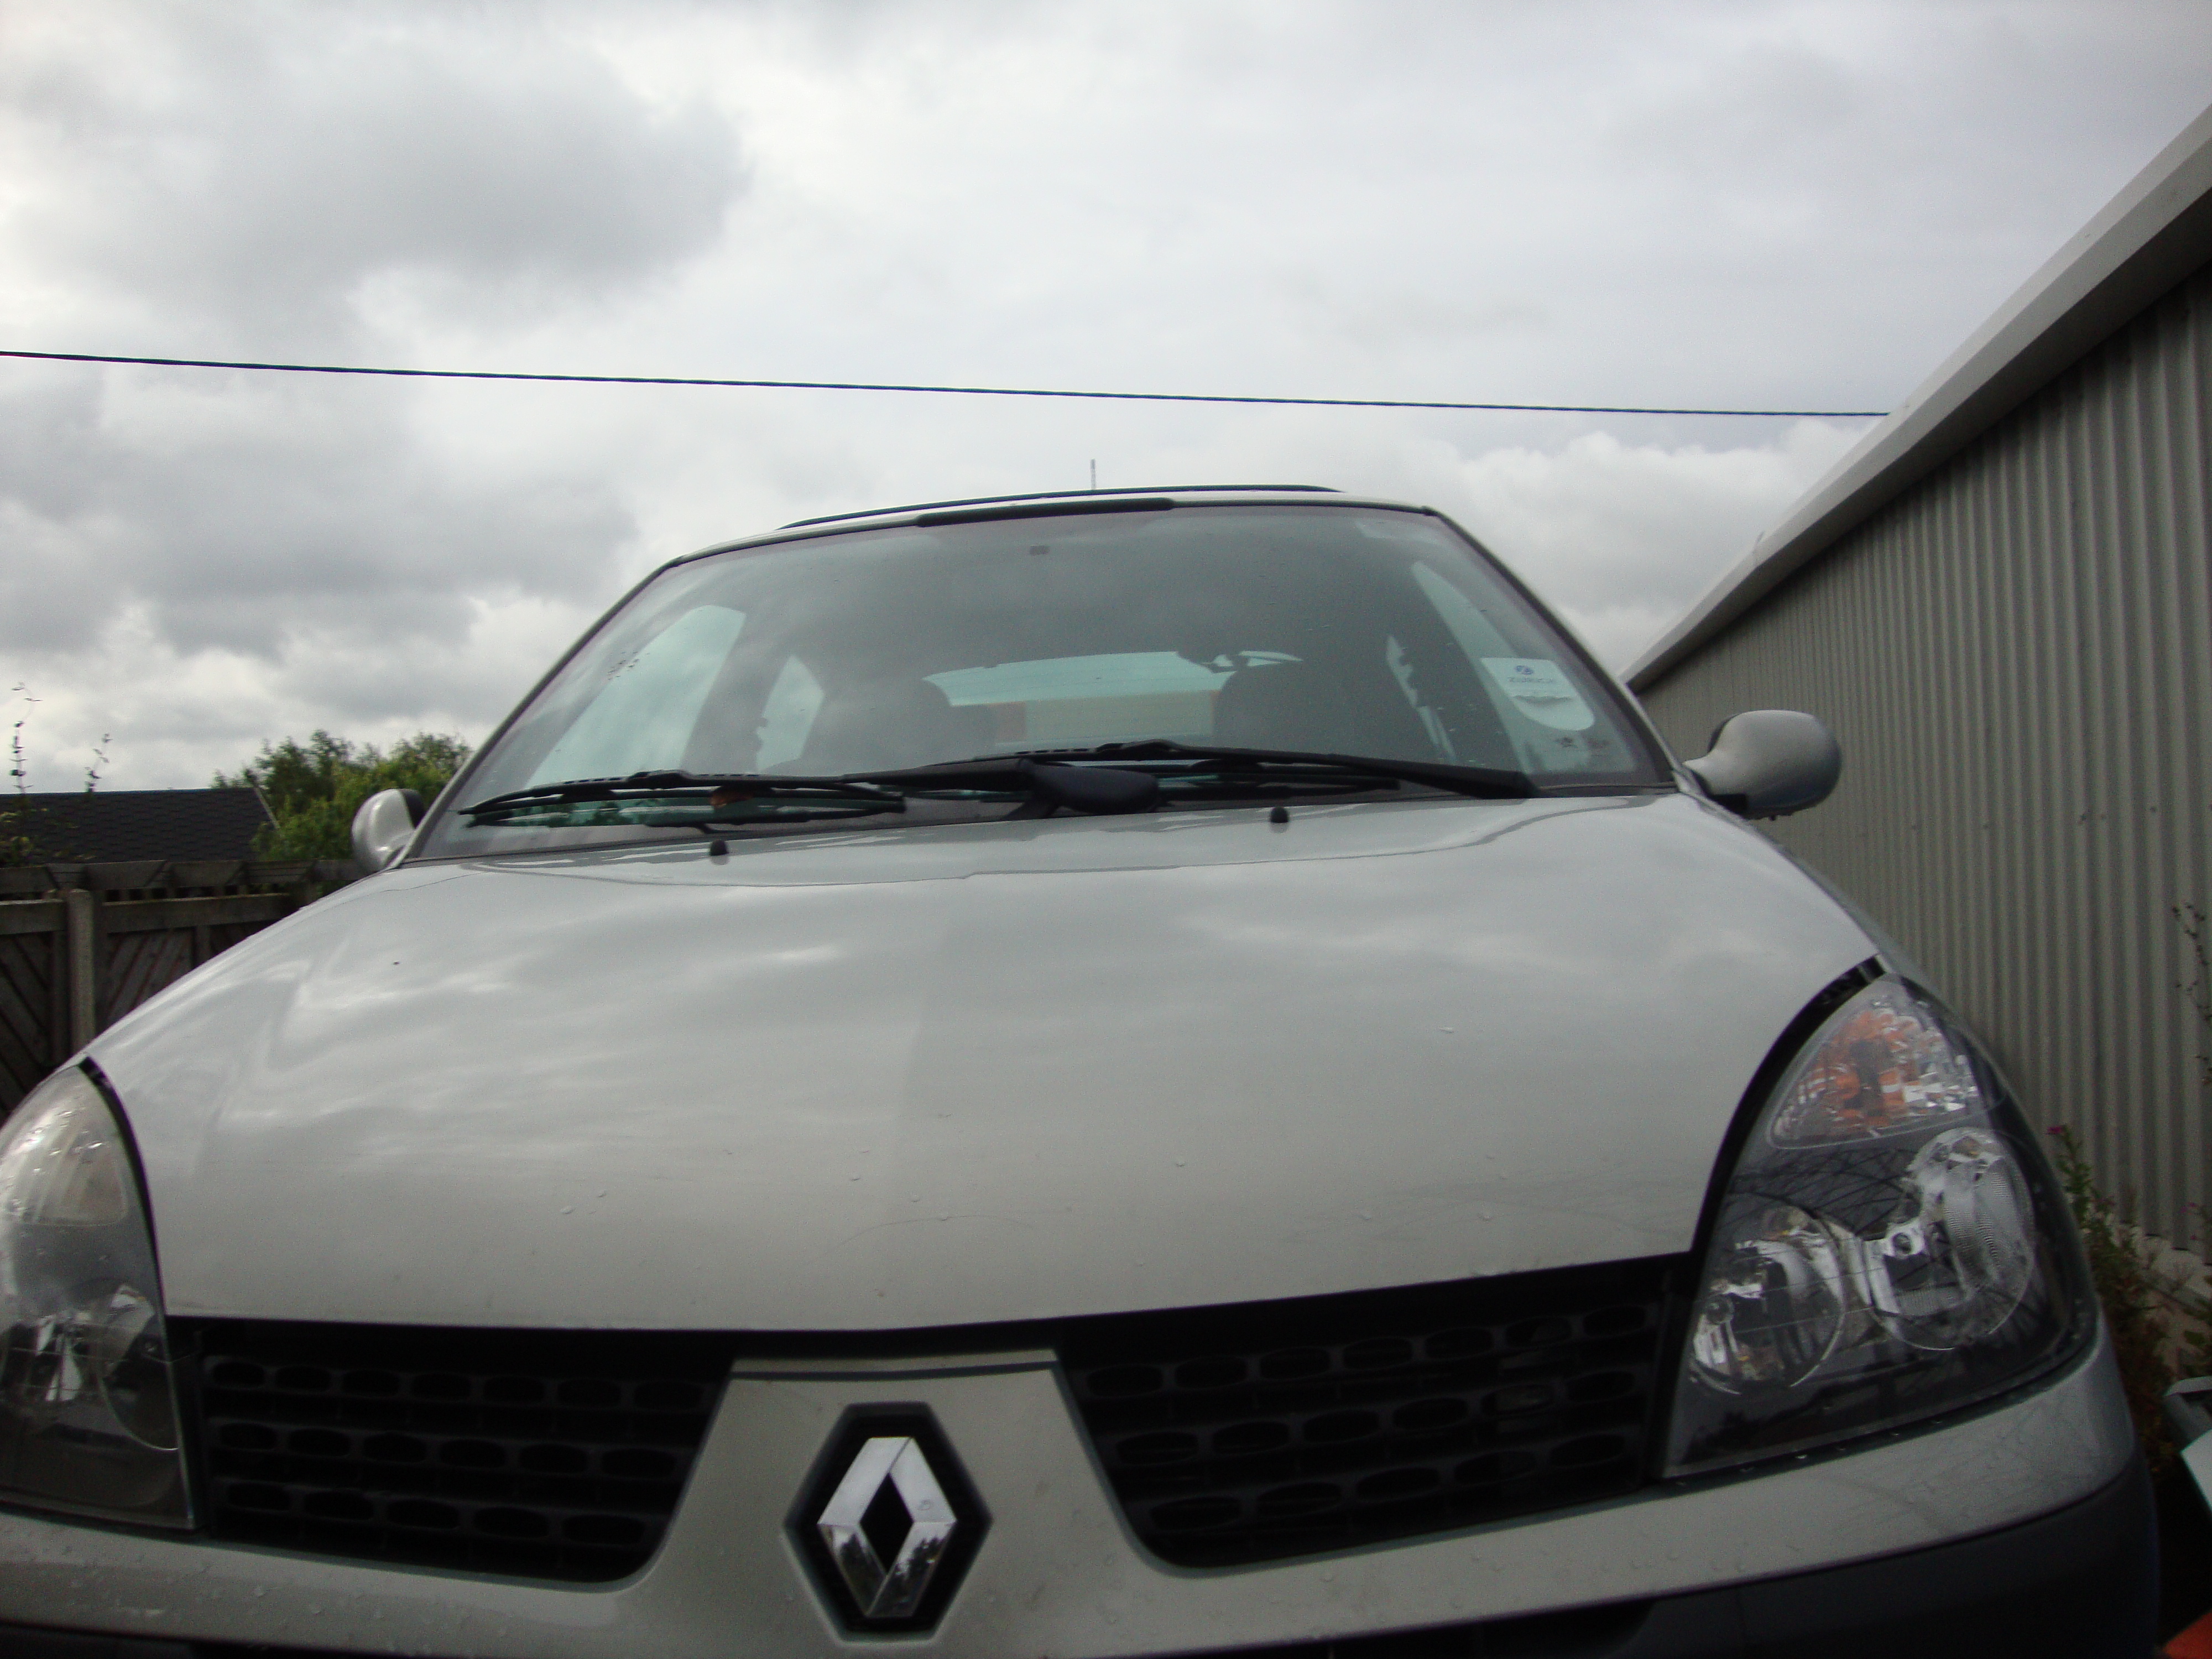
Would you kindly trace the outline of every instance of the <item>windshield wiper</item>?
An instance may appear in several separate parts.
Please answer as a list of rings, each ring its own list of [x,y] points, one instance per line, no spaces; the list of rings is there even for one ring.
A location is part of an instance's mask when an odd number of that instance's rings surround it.
[[[1109,743],[1079,750],[1032,750],[1027,755],[1040,761],[1079,758],[1110,761],[1159,759],[1216,762],[1224,769],[1255,772],[1279,782],[1294,782],[1297,773],[1369,776],[1419,783],[1475,798],[1519,799],[1534,796],[1538,787],[1525,773],[1511,769],[1311,751],[1278,750],[1185,744],[1173,739],[1156,738],[1125,743]]]
[[[813,777],[752,774],[703,775],[678,771],[639,772],[623,777],[575,780],[502,794],[459,810],[470,818],[496,817],[542,806],[599,802],[633,805],[705,793],[712,811],[691,822],[702,824],[742,818],[742,807],[758,800],[779,806],[820,805],[825,816],[849,817],[905,811],[908,793],[972,792],[1018,794],[1026,802],[1015,816],[1043,816],[1062,807],[1093,815],[1150,811],[1159,799],[1159,779],[1152,772],[1038,763],[1025,757],[1005,757],[871,773]],[[775,817],[786,821],[798,814],[779,811]]]
[[[1158,738],[1079,750],[1043,750],[903,769],[819,777],[747,774],[702,775],[677,770],[642,771],[621,777],[574,780],[504,793],[459,810],[466,817],[501,816],[537,806],[591,802],[626,804],[704,794],[711,813],[692,822],[715,823],[756,800],[776,805],[818,804],[841,817],[906,811],[906,795],[951,792],[1021,795],[1027,803],[1016,816],[1041,816],[1063,807],[1088,814],[1113,815],[1152,811],[1162,799],[1162,786],[1188,775],[1085,763],[1159,760],[1206,763],[1194,770],[1252,774],[1252,781],[1285,785],[1368,778],[1417,783],[1472,797],[1522,799],[1536,793],[1534,782],[1521,771],[1319,752],[1191,744]]]
[[[1023,794],[1028,804],[1013,816],[1045,816],[1060,807],[1094,815],[1111,815],[1152,811],[1159,802],[1161,780],[1155,773],[1097,766],[1061,764],[1024,756],[1006,756],[848,775],[848,781],[898,786],[913,793],[945,791]]]
[[[704,775],[673,770],[636,772],[623,777],[577,780],[511,792],[459,809],[464,816],[475,817],[539,805],[599,801],[625,803],[703,794],[715,811],[738,806],[752,800],[866,804],[880,811],[904,811],[904,797],[898,790],[859,778],[770,776],[756,774]]]

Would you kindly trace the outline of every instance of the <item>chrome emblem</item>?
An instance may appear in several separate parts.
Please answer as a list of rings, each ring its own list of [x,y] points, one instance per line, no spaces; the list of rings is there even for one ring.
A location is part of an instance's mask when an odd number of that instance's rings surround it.
[[[939,1559],[958,1526],[926,1455],[911,1437],[884,1437],[866,1439],[816,1525],[865,1618],[878,1620],[910,1618],[921,1603]],[[872,1538],[868,1522],[878,1523]]]
[[[844,1424],[793,1526],[848,1623],[863,1629],[924,1628],[934,1622],[987,1523],[933,1422],[909,1410],[855,1415]]]

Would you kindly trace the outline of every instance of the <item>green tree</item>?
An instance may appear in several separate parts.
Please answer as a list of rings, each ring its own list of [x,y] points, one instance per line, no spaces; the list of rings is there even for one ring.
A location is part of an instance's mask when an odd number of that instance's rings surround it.
[[[264,743],[259,755],[234,775],[216,774],[214,787],[255,787],[275,820],[256,834],[255,854],[267,860],[343,859],[351,855],[350,825],[358,807],[371,795],[386,788],[414,788],[428,802],[471,755],[471,746],[457,736],[420,732],[383,750],[317,730],[303,744],[289,737],[275,744]]]

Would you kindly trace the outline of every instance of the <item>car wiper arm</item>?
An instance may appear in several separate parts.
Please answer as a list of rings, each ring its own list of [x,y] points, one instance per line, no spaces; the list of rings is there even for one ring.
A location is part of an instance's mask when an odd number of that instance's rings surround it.
[[[916,793],[934,790],[1002,792],[1024,794],[1045,813],[1061,806],[1095,816],[1152,811],[1160,799],[1160,778],[1148,771],[1055,763],[1024,756],[991,757],[880,772],[849,775],[849,781],[898,787]]]
[[[1153,738],[1126,743],[1108,743],[1079,752],[1102,760],[1178,759],[1214,761],[1233,769],[1301,768],[1416,782],[1468,796],[1493,799],[1521,799],[1535,795],[1538,787],[1528,775],[1517,770],[1316,751],[1267,750],[1185,744],[1174,739]],[[1030,751],[1038,758],[1065,756],[1072,751]]]
[[[640,771],[623,777],[576,780],[507,793],[459,810],[471,817],[508,808],[586,801],[619,801],[692,793],[714,794],[726,790],[738,799],[854,800],[876,804],[883,811],[904,811],[904,797],[896,788],[856,777],[803,777],[750,774],[704,775],[677,770]]]

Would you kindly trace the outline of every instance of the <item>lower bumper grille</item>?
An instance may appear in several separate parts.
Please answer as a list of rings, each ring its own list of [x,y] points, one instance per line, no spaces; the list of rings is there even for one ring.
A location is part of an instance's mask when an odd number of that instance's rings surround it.
[[[1669,1260],[1190,1313],[1097,1319],[1067,1328],[1061,1348],[1085,1427],[1133,1530],[1152,1552],[1176,1565],[1203,1567],[1288,1557],[1477,1523],[1626,1493],[1643,1483],[1656,1398],[1655,1368]]]
[[[541,1578],[603,1583],[639,1570],[659,1545],[717,1401],[733,1346],[726,1340],[589,1332],[538,1334],[209,1322],[180,1328],[190,1396],[198,1418],[212,1536],[354,1559],[450,1566]]]

